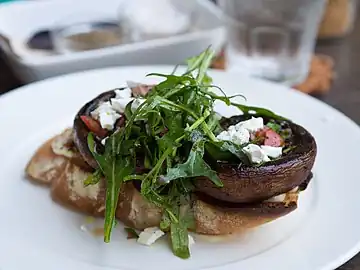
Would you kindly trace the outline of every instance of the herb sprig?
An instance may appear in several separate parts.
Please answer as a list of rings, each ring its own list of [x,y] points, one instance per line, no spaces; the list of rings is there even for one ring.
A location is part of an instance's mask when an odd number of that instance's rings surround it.
[[[190,256],[188,245],[188,229],[194,229],[193,217],[191,211],[191,193],[193,189],[192,181],[194,177],[203,176],[208,177],[217,187],[222,187],[221,180],[204,159],[205,152],[222,158],[235,157],[241,162],[248,162],[247,158],[242,151],[242,146],[217,140],[216,136],[219,125],[219,117],[214,110],[214,102],[218,100],[237,107],[245,113],[254,111],[276,119],[284,119],[272,112],[262,108],[250,107],[232,102],[231,97],[215,95],[212,91],[212,79],[207,75],[207,71],[215,53],[209,48],[199,55],[187,60],[188,68],[182,75],[152,73],[147,76],[157,76],[165,79],[157,85],[145,96],[145,101],[133,112],[129,103],[125,111],[127,121],[125,127],[115,132],[106,142],[104,154],[98,153],[92,133],[88,137],[88,145],[100,169],[93,178],[87,180],[87,184],[97,183],[100,173],[106,178],[106,204],[104,233],[104,241],[109,243],[115,220],[115,215],[120,189],[124,182],[136,179],[141,181],[141,194],[149,201],[163,210],[163,216],[160,226],[162,230],[169,231],[173,252],[177,256],[184,259]],[[136,166],[140,162],[146,173],[136,173]]]

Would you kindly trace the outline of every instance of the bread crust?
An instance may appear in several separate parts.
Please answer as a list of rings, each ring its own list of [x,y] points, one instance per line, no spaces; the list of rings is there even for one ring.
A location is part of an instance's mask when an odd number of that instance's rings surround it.
[[[162,210],[146,200],[138,191],[134,186],[132,182],[127,182],[122,186],[121,191],[119,196],[119,200],[118,207],[116,213],[116,217],[121,221],[127,226],[141,230],[150,227],[159,226],[162,216]]]

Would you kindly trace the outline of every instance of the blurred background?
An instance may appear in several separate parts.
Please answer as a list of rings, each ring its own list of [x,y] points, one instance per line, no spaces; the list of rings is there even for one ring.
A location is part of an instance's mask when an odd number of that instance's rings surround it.
[[[357,77],[360,73],[360,21],[358,0],[166,0],[131,0],[79,1],[65,0],[26,0],[22,1],[0,0],[0,93],[4,93],[24,84],[63,74],[102,67],[153,64],[180,64],[183,59],[199,53],[210,45],[216,50],[218,57],[214,59],[213,68],[225,70],[229,72],[237,72],[291,86],[296,89],[319,98],[343,112],[360,124],[360,83]]]
[[[287,85],[307,94],[312,95],[335,107],[360,124],[360,15],[360,5],[357,0],[222,0],[215,1],[205,0],[158,0],[154,1],[142,0],[105,0],[101,1],[73,0],[27,0],[22,1],[0,0],[0,95],[25,84],[63,74],[90,69],[115,66],[154,64],[180,64],[183,59],[197,54],[210,45],[218,53],[212,68],[233,72],[237,72]],[[360,270],[360,257],[357,256],[339,269],[344,270]]]

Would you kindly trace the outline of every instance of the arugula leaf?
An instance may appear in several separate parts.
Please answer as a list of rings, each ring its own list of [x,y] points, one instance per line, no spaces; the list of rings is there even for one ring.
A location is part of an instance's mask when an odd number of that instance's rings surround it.
[[[189,239],[187,227],[184,223],[171,223],[170,230],[170,236],[172,245],[173,253],[177,256],[183,259],[186,259],[190,257],[189,243]]]
[[[127,157],[125,158],[112,160],[111,170],[104,171],[107,180],[106,197],[105,221],[104,234],[104,241],[109,243],[110,239],[111,233],[115,219],[115,214],[117,206],[121,185],[123,182],[124,177],[130,174],[134,171],[135,165],[131,157]]]
[[[247,165],[251,164],[246,154],[242,150],[245,145],[239,145],[234,143],[230,141],[218,141],[216,142],[208,142],[205,147],[207,152],[214,160],[219,161],[229,161],[234,160],[234,156],[238,158],[241,162]]]
[[[176,179],[183,178],[202,176],[208,177],[213,183],[219,187],[222,187],[223,185],[220,179],[217,175],[203,159],[204,153],[204,149],[205,141],[201,140],[194,143],[187,160],[185,163],[176,165],[176,166],[167,170],[167,174],[162,178],[167,182],[169,182]]]
[[[135,163],[132,156],[125,156],[121,158],[117,157],[110,157],[112,156],[105,157],[100,155],[96,153],[95,148],[94,138],[91,132],[88,136],[88,142],[89,148],[100,167],[104,175],[107,182],[106,195],[105,223],[104,226],[104,242],[110,242],[111,233],[115,222],[115,213],[118,201],[118,197],[120,192],[121,184],[123,183],[124,177],[132,173],[135,167]],[[114,137],[110,137],[109,140],[114,140]]]
[[[169,216],[168,212],[165,212],[162,217],[162,219],[160,223],[160,228],[162,231],[166,231],[170,230],[171,221]]]
[[[289,121],[289,120],[282,116],[278,115],[271,111],[267,109],[259,107],[252,106],[248,106],[231,102],[231,105],[235,106],[245,114],[250,114],[250,112],[254,112],[261,115],[266,116],[275,120],[285,120]]]

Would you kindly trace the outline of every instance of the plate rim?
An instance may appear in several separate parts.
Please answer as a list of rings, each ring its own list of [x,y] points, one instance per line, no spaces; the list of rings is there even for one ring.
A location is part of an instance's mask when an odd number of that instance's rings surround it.
[[[81,77],[86,77],[90,76],[95,73],[102,72],[106,73],[113,70],[119,71],[129,69],[147,70],[156,69],[164,69],[172,70],[174,66],[168,65],[143,65],[139,66],[113,67],[95,69],[71,73],[54,77],[48,78],[47,79],[31,83],[25,85],[14,89],[0,96],[0,104],[8,99],[11,99],[13,95],[19,95],[25,91],[29,91],[29,88],[35,88],[42,84],[51,84],[59,80],[72,78],[80,76]],[[298,90],[290,89],[288,87],[260,79],[254,78],[250,78],[246,76],[240,76],[247,79],[245,80],[258,82],[260,81],[265,84],[269,84],[274,86],[283,88],[293,92],[293,94],[300,95],[322,106],[327,109],[328,109],[342,117],[344,121],[346,121],[360,132],[360,129],[356,122],[347,116],[342,112],[326,103],[308,95],[297,91]],[[332,269],[339,266],[343,264],[349,260],[357,254],[360,250],[360,239],[358,239],[358,243],[351,249],[346,253],[341,255],[335,260],[322,267],[321,269]],[[211,73],[228,74],[230,72],[216,70],[211,70]],[[211,267],[206,269],[224,269],[222,268],[227,266],[221,266],[219,267]],[[236,266],[236,262],[229,264]],[[99,268],[100,269],[107,269],[107,267]],[[0,115],[2,110],[0,105]],[[74,263],[78,263],[75,260]],[[220,75],[223,76],[228,76],[226,75]]]

